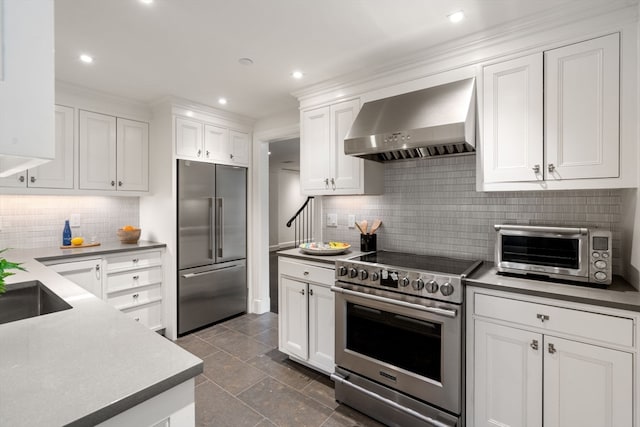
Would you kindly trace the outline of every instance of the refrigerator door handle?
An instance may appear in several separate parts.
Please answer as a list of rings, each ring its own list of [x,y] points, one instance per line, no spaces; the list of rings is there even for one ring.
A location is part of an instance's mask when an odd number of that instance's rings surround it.
[[[214,233],[213,224],[214,208],[213,203],[214,205],[214,198],[209,198],[209,225],[210,223],[209,232],[209,245],[208,249],[209,259],[213,262],[215,262],[214,257]]]
[[[187,279],[204,275],[211,274],[227,269],[231,269],[241,267],[240,265],[231,265],[233,266],[228,266],[212,270],[204,271],[205,272],[191,273],[181,275],[182,278]]]
[[[217,257],[222,259],[223,255],[223,245],[224,241],[223,236],[224,223],[223,214],[223,198],[216,198],[217,207],[216,224],[217,248]]]

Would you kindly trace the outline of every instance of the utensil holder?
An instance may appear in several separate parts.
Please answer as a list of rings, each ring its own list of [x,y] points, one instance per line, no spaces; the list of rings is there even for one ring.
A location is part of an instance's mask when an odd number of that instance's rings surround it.
[[[360,234],[360,250],[363,252],[371,252],[377,250],[377,234]]]

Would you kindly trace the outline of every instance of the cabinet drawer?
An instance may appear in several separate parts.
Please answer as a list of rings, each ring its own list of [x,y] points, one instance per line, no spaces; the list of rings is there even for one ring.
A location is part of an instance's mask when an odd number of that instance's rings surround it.
[[[134,289],[112,294],[107,297],[107,302],[111,305],[120,310],[125,309],[132,308],[139,305],[158,301],[162,299],[162,287],[159,285],[141,289]]]
[[[633,331],[634,327],[632,319],[578,310],[528,302],[482,294],[475,294],[474,312],[478,315],[542,329],[546,331],[567,334],[593,340],[627,346],[633,346]]]
[[[130,252],[125,254],[106,257],[107,263],[107,272],[114,271],[139,268],[151,266],[161,265],[162,261],[160,251],[150,251],[148,252]]]
[[[159,265],[158,267],[136,270],[126,271],[115,273],[111,273],[107,274],[106,292],[109,293],[117,291],[155,284],[158,284],[162,282],[162,269]]]
[[[123,313],[151,329],[159,329],[162,325],[162,302],[157,302],[142,306],[123,310]]]
[[[307,282],[313,282],[323,284],[329,286],[334,283],[335,269],[332,265],[327,268],[316,266],[294,261],[284,258],[280,258],[279,263],[279,274],[283,274]]]

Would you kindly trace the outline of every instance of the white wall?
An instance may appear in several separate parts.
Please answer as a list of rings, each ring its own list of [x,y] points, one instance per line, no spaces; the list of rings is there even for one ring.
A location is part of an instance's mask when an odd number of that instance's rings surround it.
[[[269,178],[269,244],[271,250],[287,247],[292,245],[294,240],[294,231],[293,227],[286,227],[286,223],[296,212],[302,205],[306,197],[302,196],[300,190],[300,175],[299,171],[279,169],[280,170],[270,171]]]

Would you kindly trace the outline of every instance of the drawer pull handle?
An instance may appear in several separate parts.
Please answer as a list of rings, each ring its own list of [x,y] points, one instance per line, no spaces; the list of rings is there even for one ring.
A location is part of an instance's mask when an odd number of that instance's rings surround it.
[[[302,273],[306,276],[308,276],[310,274],[309,271],[305,271]]]
[[[537,318],[541,320],[542,323],[549,320],[550,319],[548,315],[538,314],[537,313]]]
[[[138,280],[139,278],[138,274],[137,276],[136,274],[134,277],[133,275],[133,280]]]
[[[313,296],[313,291],[311,288],[309,291],[309,295],[312,296]]]
[[[139,261],[139,259],[137,258],[135,258],[133,259],[132,260],[133,263],[138,263]]]
[[[133,298],[137,300],[137,299],[139,296],[139,294],[137,293],[135,294],[133,294]]]
[[[552,354],[556,353],[557,349],[556,351],[554,344],[553,343],[549,343],[548,346],[548,351],[551,355]]]
[[[139,319],[141,318],[137,317],[133,319],[138,322],[141,320]]]
[[[305,290],[303,289],[299,292],[303,295],[305,295]]]
[[[530,342],[530,347],[534,350],[538,350],[539,346],[538,344],[538,340],[532,340],[531,344]]]

